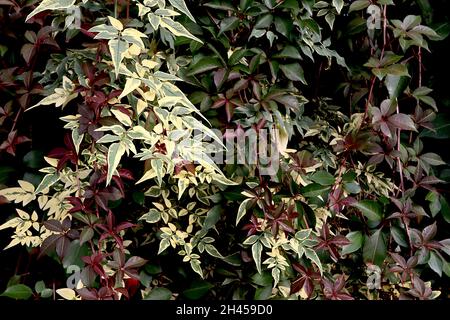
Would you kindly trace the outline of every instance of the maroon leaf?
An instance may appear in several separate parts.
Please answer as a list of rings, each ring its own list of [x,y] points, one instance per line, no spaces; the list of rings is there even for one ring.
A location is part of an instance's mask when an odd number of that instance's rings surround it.
[[[128,269],[138,268],[146,264],[147,262],[148,261],[144,259],[136,256],[132,256],[134,257],[129,258],[124,267]]]
[[[43,223],[46,229],[48,229],[48,230],[60,233],[64,232],[64,229],[61,223],[61,222],[51,219],[53,220],[48,220]]]
[[[410,116],[405,114],[399,113],[400,114],[395,114],[391,116],[390,116],[388,121],[397,128],[404,130],[417,131],[414,123]]]

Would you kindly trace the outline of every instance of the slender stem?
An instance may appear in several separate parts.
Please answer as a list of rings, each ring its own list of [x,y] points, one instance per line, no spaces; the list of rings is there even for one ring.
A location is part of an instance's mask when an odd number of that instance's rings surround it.
[[[398,162],[398,167],[400,178],[400,190],[403,196],[405,190],[404,189],[403,167],[403,165],[399,155],[399,157],[397,158]],[[400,134],[401,136],[401,129],[398,129],[397,132],[397,150],[400,154],[401,139]],[[397,109],[396,111],[398,115],[399,113],[399,107],[397,104]]]
[[[413,256],[413,249],[412,242],[410,234],[409,226],[408,225],[406,222],[405,218],[402,218],[402,221],[405,227],[405,229],[407,236],[408,241],[410,248],[410,256]]]
[[[114,16],[117,20],[118,16],[118,0],[114,0]]]
[[[365,107],[365,111],[363,119],[361,122],[361,127],[365,120],[368,114],[369,105],[370,105],[372,99],[374,86],[375,86],[376,77],[374,76],[372,76],[369,92],[369,93]]]
[[[420,46],[418,49],[419,71],[419,87],[422,87],[422,49]]]

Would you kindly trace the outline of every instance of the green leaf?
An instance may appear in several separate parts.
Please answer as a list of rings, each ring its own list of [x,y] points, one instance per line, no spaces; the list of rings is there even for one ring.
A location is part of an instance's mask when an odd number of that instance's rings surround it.
[[[430,251],[430,257],[428,263],[428,264],[432,270],[436,272],[441,278],[442,276],[443,266],[443,262],[441,258],[434,251]]]
[[[46,10],[55,10],[66,9],[71,7],[75,4],[75,0],[44,0],[27,16],[25,21],[28,21],[29,19],[37,14]]]
[[[119,165],[120,161],[126,150],[125,145],[121,142],[117,143],[112,143],[108,150],[108,165],[107,180],[107,184],[108,186],[110,182],[118,165]]]
[[[273,280],[271,275],[269,272],[265,271],[266,272],[259,273],[255,273],[251,278],[251,282],[257,285],[262,286],[272,286],[272,282]]]
[[[432,138],[437,139],[449,139],[450,137],[450,117],[447,115],[443,113],[437,115],[435,120],[433,122],[434,131],[428,130],[424,130],[420,133],[419,137],[423,138],[424,137]]]
[[[50,298],[53,294],[53,290],[49,288],[45,288],[40,294],[41,297],[45,299],[46,298]]]
[[[286,77],[290,80],[295,81],[299,81],[306,85],[307,85],[307,83],[304,77],[304,73],[303,69],[299,63],[292,63],[294,64],[282,65],[279,66],[282,71]]]
[[[441,213],[444,219],[447,223],[450,223],[450,206],[448,202],[444,196],[442,196],[440,197],[441,209]]]
[[[433,166],[445,165],[446,164],[438,154],[432,153],[426,153],[422,155],[421,154],[420,159],[423,161]]]
[[[23,158],[23,163],[28,167],[34,169],[39,169],[43,167],[43,153],[42,151],[34,150],[30,150]]]
[[[352,2],[349,9],[349,13],[353,11],[359,11],[364,9],[368,7],[372,3],[368,0],[359,0]]]
[[[427,105],[431,106],[435,111],[439,111],[438,110],[436,102],[433,97],[427,96],[419,96],[418,98],[419,100]]]
[[[195,19],[190,12],[184,1],[185,0],[169,0],[170,4],[184,14],[190,19],[194,22],[196,22]]]
[[[301,190],[300,191],[303,196],[308,198],[322,196],[329,191],[330,187],[328,186],[323,186],[317,183],[313,183],[301,188]]]
[[[259,29],[263,29],[268,28],[271,24],[273,20],[273,16],[270,14],[265,14],[258,18],[254,26],[254,28]]]
[[[335,180],[335,178],[329,172],[325,171],[319,171],[317,172],[316,172],[312,175],[311,180],[324,186],[329,186],[334,184]]]
[[[120,66],[125,56],[126,51],[127,51],[129,46],[127,42],[125,40],[117,39],[112,39],[108,41],[108,45],[110,50],[111,55],[113,64],[114,64],[114,70],[117,78],[119,76],[119,72]]]
[[[80,234],[80,245],[81,245],[86,242],[92,239],[94,235],[94,231],[91,227],[87,226],[88,227],[83,228],[82,232]]]
[[[238,211],[236,219],[236,224],[237,226],[239,222],[243,217],[246,213],[248,203],[252,200],[250,199],[245,199],[240,205]]]
[[[217,68],[222,67],[222,65],[219,59],[214,57],[204,57],[199,60],[189,68],[189,70],[187,74],[189,76],[197,75],[197,74],[216,69]]]
[[[8,297],[13,299],[20,300],[25,300],[29,299],[32,295],[33,294],[32,289],[25,285],[21,284],[17,284],[7,288],[0,296]]]
[[[38,281],[39,282],[36,282],[35,286],[35,290],[39,295],[46,287],[44,281]]]
[[[253,2],[255,0],[240,0],[240,2],[239,9],[240,7],[241,11],[244,11],[249,8],[249,7]]]
[[[268,300],[272,294],[272,285],[268,286],[266,286],[261,288],[257,288],[255,291],[254,300]]]
[[[158,287],[157,288],[153,288],[148,295],[144,297],[144,300],[170,300],[172,296],[172,292],[166,288]]]
[[[317,34],[315,35],[319,37],[321,36],[320,27],[316,21],[312,19],[302,19],[300,23],[303,28],[306,28],[310,30],[311,32]]]
[[[344,183],[344,190],[352,194],[357,194],[361,192],[361,188],[358,183],[354,182],[350,182],[348,183]]]
[[[202,280],[197,280],[199,281],[194,281],[191,285],[189,289],[185,290],[182,294],[187,298],[191,300],[196,300],[202,298],[210,289],[214,287],[212,284],[206,281]]]
[[[228,17],[222,20],[220,24],[220,28],[219,35],[227,31],[233,30],[239,26],[239,18],[235,16],[230,16],[232,17]]]
[[[262,244],[258,241],[252,245],[252,256],[255,262],[255,264],[259,273],[261,273],[261,257],[263,248]]]
[[[362,200],[360,201],[350,205],[361,211],[369,220],[377,222],[381,221],[382,217],[382,210],[381,206],[378,202],[370,200]]]
[[[395,226],[392,226],[391,229],[391,234],[395,242],[399,245],[406,248],[409,246],[407,242],[405,231],[399,227]]]
[[[273,56],[275,58],[288,58],[300,60],[302,59],[302,57],[297,48],[293,46],[289,45],[287,45],[280,53]]]
[[[13,167],[9,166],[0,166],[0,184],[4,185],[5,184],[6,184],[10,176],[15,170]]]
[[[406,65],[404,64],[393,64],[395,65],[391,65],[385,68],[386,73],[391,75],[398,76],[409,76],[408,70]]]
[[[228,11],[236,11],[236,8],[228,1],[224,1],[216,0],[204,4],[203,6],[208,7],[214,9],[216,9]]]
[[[406,88],[408,84],[408,77],[388,74],[386,77],[385,82],[386,87],[388,91],[391,100],[399,97],[403,92]]]
[[[203,224],[203,228],[206,230],[208,230],[213,227],[215,226],[215,225],[220,219],[221,214],[222,210],[222,206],[221,205],[217,205],[213,207],[207,212],[206,217]]]
[[[366,263],[369,262],[377,265],[381,267],[383,263],[387,253],[387,246],[386,235],[382,232],[382,228],[377,230],[370,236],[366,236],[364,245],[363,250],[363,258]]]
[[[359,231],[354,231],[347,234],[346,237],[351,243],[347,245],[343,246],[341,254],[344,255],[352,253],[358,250],[362,247],[364,238],[363,239],[363,234]]]

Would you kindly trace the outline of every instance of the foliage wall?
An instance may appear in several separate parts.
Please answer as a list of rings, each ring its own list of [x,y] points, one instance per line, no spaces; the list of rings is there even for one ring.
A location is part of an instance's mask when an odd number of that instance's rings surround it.
[[[16,299],[315,299],[352,300],[445,299],[449,297],[450,255],[449,159],[445,151],[449,146],[450,97],[447,83],[449,18],[445,0],[325,0],[185,0],[0,0],[0,244],[1,248],[0,287],[3,296]],[[274,148],[268,160],[260,149],[255,161],[238,161],[252,145],[251,138],[268,140]],[[228,161],[216,161],[225,154],[232,156]]]

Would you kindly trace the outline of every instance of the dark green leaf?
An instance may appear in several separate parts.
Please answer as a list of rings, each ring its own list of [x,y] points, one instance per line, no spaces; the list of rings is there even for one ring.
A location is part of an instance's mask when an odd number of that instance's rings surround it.
[[[329,186],[334,184],[335,180],[335,178],[329,172],[325,171],[319,171],[317,172],[316,172],[312,175],[311,180],[324,186]]]
[[[279,66],[282,71],[286,77],[290,80],[295,81],[300,81],[304,84],[306,85],[307,83],[304,77],[304,71],[300,64],[298,63],[292,63],[294,64],[282,65]]]
[[[25,155],[23,159],[23,163],[28,167],[34,169],[42,168],[44,165],[43,157],[43,153],[42,151],[32,150]]]
[[[346,237],[351,243],[342,247],[342,255],[352,253],[358,250],[362,247],[364,238],[361,232],[359,231],[355,231],[347,234]]]
[[[228,17],[222,20],[220,24],[220,28],[219,35],[227,31],[233,30],[234,29],[239,26],[239,18],[235,16],[230,16],[232,17]]]
[[[271,296],[272,292],[272,285],[260,288],[258,288],[256,289],[254,297],[254,300],[266,300]]]
[[[170,299],[172,296],[172,292],[165,288],[159,287],[151,290],[149,294],[143,299],[146,300],[170,300]]]
[[[375,201],[369,200],[362,200],[360,201],[350,205],[361,211],[368,219],[376,222],[381,221],[382,217],[382,209],[379,203]]]
[[[368,0],[358,0],[353,2],[352,2],[349,9],[349,12],[355,11],[359,11],[364,9],[370,6],[370,1]]]
[[[328,186],[323,186],[317,183],[313,183],[301,188],[301,190],[300,191],[303,196],[308,197],[313,197],[322,196],[329,191],[330,187]]]
[[[33,294],[32,289],[25,285],[21,284],[17,284],[7,288],[0,296],[3,296],[18,300],[25,300],[29,299],[32,295]]]
[[[428,263],[428,264],[432,270],[436,272],[440,277],[442,276],[443,266],[443,262],[440,256],[434,252],[432,251],[430,251],[430,257]]]
[[[387,246],[386,235],[382,232],[382,228],[377,230],[370,236],[366,236],[364,245],[363,250],[363,258],[366,263],[369,262],[381,266],[383,263],[387,253]]]
[[[202,280],[197,280],[199,281],[194,281],[191,285],[189,289],[183,291],[183,295],[187,298],[191,300],[196,300],[202,298],[210,289],[214,287],[212,284],[206,281]]]
[[[406,248],[407,247],[409,246],[407,240],[405,231],[399,227],[395,226],[392,226],[391,229],[391,234],[395,242],[399,245]]]
[[[271,24],[273,20],[273,16],[271,14],[267,14],[258,18],[255,24],[254,28],[259,29],[263,29],[268,28]]]
[[[270,286],[272,285],[273,279],[270,272],[264,272],[260,273],[258,272],[251,277],[251,282],[257,285],[262,286]]]
[[[187,75],[190,76],[196,75],[207,71],[213,70],[222,66],[221,62],[218,58],[210,57],[203,57],[193,65],[190,67]]]
[[[207,230],[213,227],[219,221],[221,214],[222,210],[222,206],[220,205],[216,205],[208,211],[204,222],[203,227],[204,228]]]

